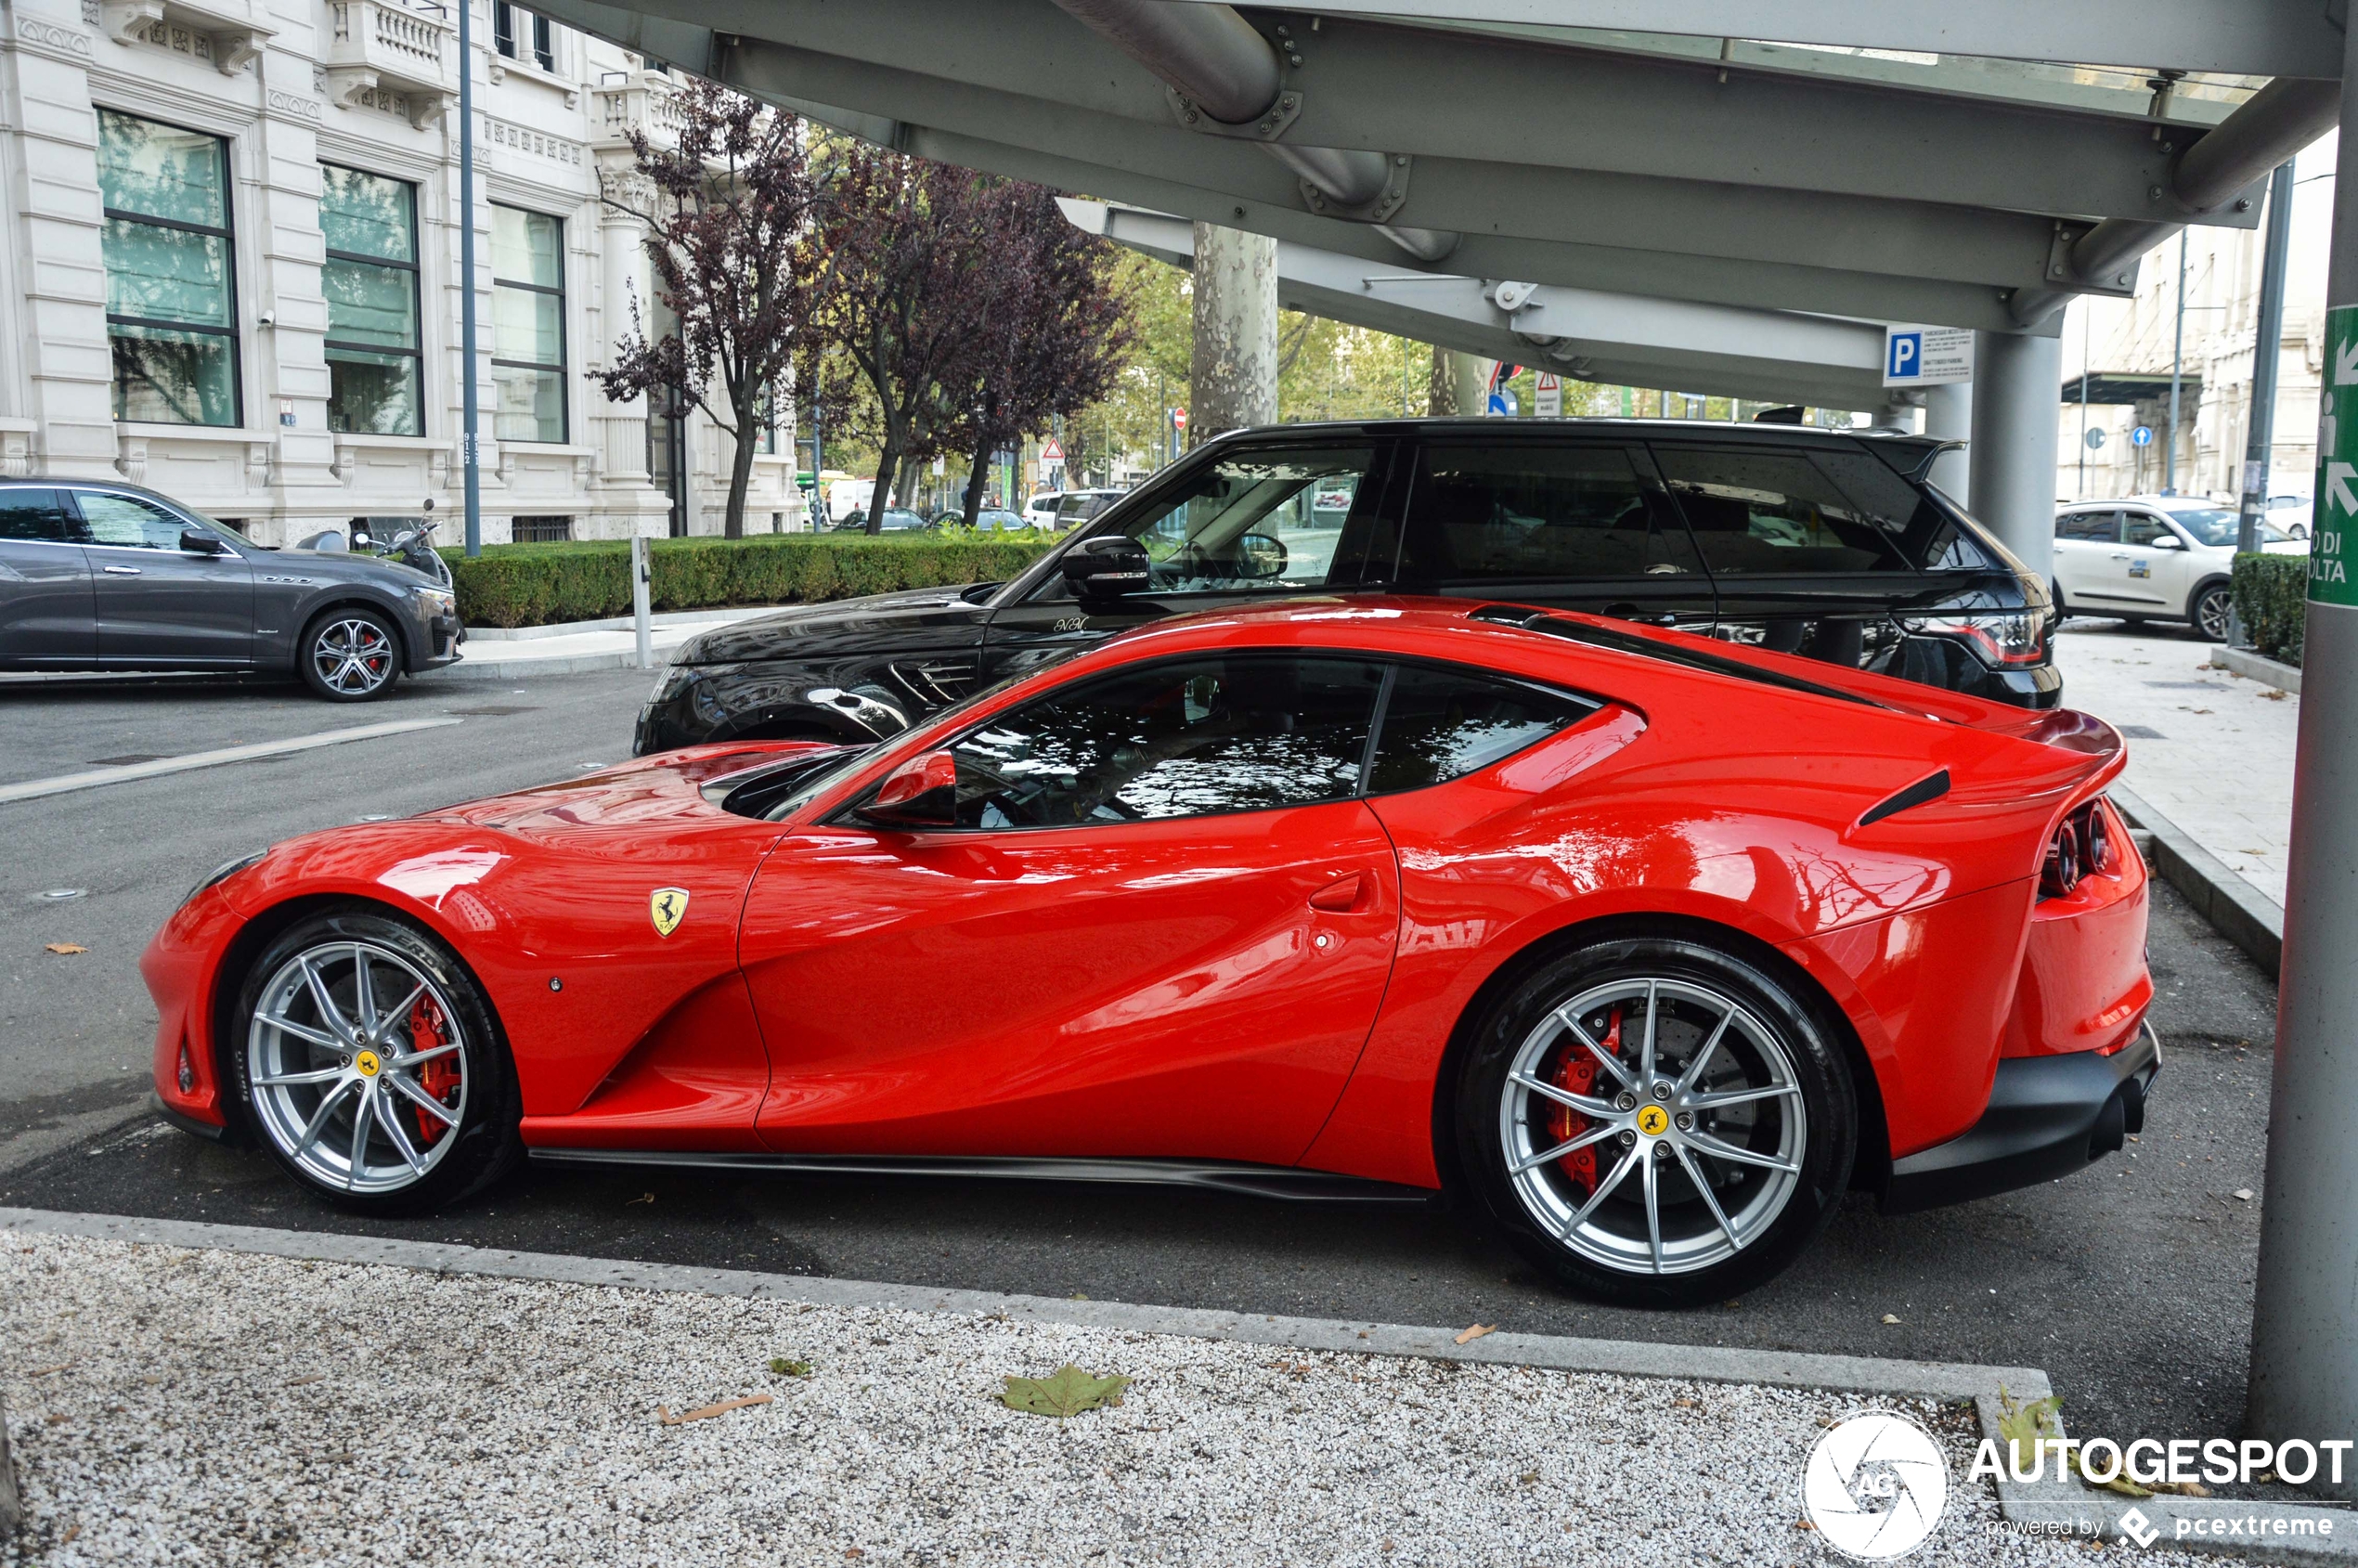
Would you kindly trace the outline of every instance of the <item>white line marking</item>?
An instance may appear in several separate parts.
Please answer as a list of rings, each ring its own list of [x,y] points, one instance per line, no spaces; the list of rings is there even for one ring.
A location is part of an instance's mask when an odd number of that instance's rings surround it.
[[[0,803],[29,799],[114,784],[266,758],[326,746],[463,723],[457,716],[390,721],[170,758],[0,786]]]

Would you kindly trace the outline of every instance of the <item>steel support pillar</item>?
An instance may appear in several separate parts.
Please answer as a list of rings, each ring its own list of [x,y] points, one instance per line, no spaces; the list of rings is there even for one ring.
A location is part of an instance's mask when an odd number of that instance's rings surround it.
[[[1969,487],[1976,515],[2031,570],[2052,579],[2060,388],[2060,340],[2051,336],[1983,332],[1976,335]]]
[[[1928,385],[1924,390],[1924,434],[1970,443],[1973,434],[1974,385],[1971,382]],[[1929,477],[1961,505],[1971,507],[1970,447],[1965,450],[1945,454],[1936,460]]]
[[[2358,1088],[2358,589],[2350,575],[2349,553],[2358,541],[2350,497],[2358,452],[2358,377],[2345,369],[2358,358],[2358,181],[2345,190],[2338,181],[2327,279],[2323,413],[2321,418],[2287,901],[2247,1421],[2248,1436],[2277,1442],[2346,1440],[2358,1434],[2358,1140],[2352,1135],[2352,1108]],[[2307,1488],[2341,1499],[2358,1499],[2358,1469],[2345,1447]],[[2358,171],[2358,93],[2344,99],[2339,146],[2341,172]],[[2358,69],[2358,27],[2347,32],[2344,72]]]
[[[1190,371],[1190,442],[1198,443],[1232,429],[1274,423],[1277,421],[1277,242],[1265,236],[1198,223],[1194,226],[1192,311],[1193,339]]]

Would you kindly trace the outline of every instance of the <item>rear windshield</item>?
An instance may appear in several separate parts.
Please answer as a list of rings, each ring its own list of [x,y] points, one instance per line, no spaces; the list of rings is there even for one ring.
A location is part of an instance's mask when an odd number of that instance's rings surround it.
[[[1836,447],[1811,449],[1663,445],[1654,447],[1657,462],[1714,576],[1773,575],[1827,576],[1915,570],[1989,570],[1996,563],[1925,494],[1868,452]]]

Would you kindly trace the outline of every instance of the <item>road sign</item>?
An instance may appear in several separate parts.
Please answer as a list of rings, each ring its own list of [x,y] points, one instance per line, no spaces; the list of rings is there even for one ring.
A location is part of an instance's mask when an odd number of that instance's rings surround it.
[[[1065,460],[1065,455],[1059,442],[1052,436],[1044,445],[1040,455],[1040,460],[1044,464],[1061,464]]]
[[[1512,392],[1502,389],[1491,393],[1487,400],[1486,412],[1489,416],[1503,417],[1511,417],[1515,415],[1519,406],[1517,398]]]
[[[1552,373],[1538,372],[1535,381],[1535,416],[1540,418],[1561,418],[1562,413],[1561,378]]]
[[[2132,429],[2129,437],[2131,444],[2141,448],[2150,446],[2154,439],[2154,434],[2150,427],[2140,425]]]
[[[1883,382],[1885,387],[1913,387],[1970,382],[1974,376],[1974,333],[1971,330],[1940,326],[1886,326]]]
[[[2313,601],[2347,606],[2358,605],[2358,587],[2349,575],[2347,544],[2358,535],[2358,416],[2345,421],[2339,417],[2339,407],[2346,398],[2358,407],[2358,306],[2341,305],[2327,310],[2326,364],[2331,368],[2331,385],[2324,389],[2317,446],[2318,473],[2313,517],[2308,596]]]
[[[2101,449],[2105,444],[2107,438],[2106,434],[2102,428],[2091,428],[2085,434],[2085,444],[2091,449]]]
[[[1188,421],[1187,410],[1184,408],[1173,408],[1171,417],[1173,428],[1182,431],[1186,428]]]

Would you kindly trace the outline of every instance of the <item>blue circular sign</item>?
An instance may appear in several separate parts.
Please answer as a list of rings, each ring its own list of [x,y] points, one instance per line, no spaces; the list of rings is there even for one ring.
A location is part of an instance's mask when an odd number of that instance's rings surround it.
[[[2138,425],[2130,434],[2130,439],[2132,445],[2141,447],[2151,446],[2155,434],[2150,427]]]

